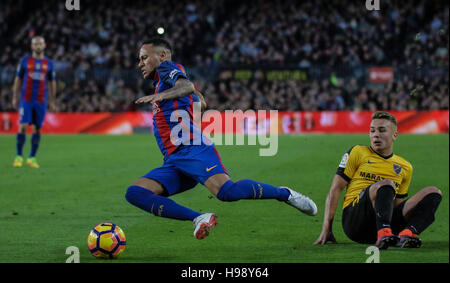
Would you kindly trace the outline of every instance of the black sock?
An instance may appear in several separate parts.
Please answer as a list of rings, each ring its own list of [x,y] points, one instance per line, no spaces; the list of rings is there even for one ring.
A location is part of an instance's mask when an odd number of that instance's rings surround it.
[[[376,220],[377,230],[385,228],[390,228],[391,221],[393,212],[393,204],[395,193],[395,189],[391,186],[386,185],[379,188],[376,195],[375,202],[375,208]]]
[[[439,193],[430,193],[423,198],[416,206],[413,210],[410,215],[408,224],[405,228],[409,229],[415,234],[419,234],[424,231],[427,227],[433,223],[435,219],[435,213],[441,201],[442,197]]]

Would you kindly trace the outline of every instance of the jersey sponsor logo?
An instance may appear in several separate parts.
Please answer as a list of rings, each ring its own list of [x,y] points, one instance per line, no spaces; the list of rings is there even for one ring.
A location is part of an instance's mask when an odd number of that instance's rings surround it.
[[[31,79],[35,80],[39,80],[41,81],[45,80],[45,74],[40,72],[29,72],[28,75]]]
[[[361,171],[359,174],[359,176],[367,180],[369,180],[377,182],[385,179],[384,177],[380,176],[377,175],[369,172],[365,172]],[[396,188],[398,188],[400,184],[394,181]]]
[[[346,152],[343,156],[339,165],[340,168],[346,168],[347,162],[348,162],[349,154],[347,153]]]
[[[402,169],[401,166],[397,165],[398,164],[393,164],[393,168],[395,173],[398,175],[399,175]]]

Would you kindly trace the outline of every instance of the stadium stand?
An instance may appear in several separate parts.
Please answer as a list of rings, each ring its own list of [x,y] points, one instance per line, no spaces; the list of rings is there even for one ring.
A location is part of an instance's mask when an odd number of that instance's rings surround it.
[[[383,0],[380,11],[367,11],[361,1],[267,0],[238,1],[234,0],[156,1],[150,5],[144,0],[131,1],[116,0],[82,1],[83,14],[65,10],[64,1],[52,0],[46,1],[2,0],[0,6],[0,111],[15,111],[11,106],[12,85],[18,60],[30,50],[30,38],[35,34],[43,35],[47,42],[46,55],[54,59],[58,82],[57,105],[59,112],[113,112],[147,110],[148,105],[138,107],[133,104],[134,99],[152,92],[151,85],[141,79],[137,66],[137,53],[140,39],[157,35],[156,27],[165,27],[164,37],[173,43],[175,60],[185,65],[188,73],[203,93],[210,109],[266,109],[314,111],[331,110],[422,110],[449,109],[448,72],[449,51],[448,38],[449,7],[446,1],[413,0],[408,2]],[[395,78],[389,83],[372,83],[369,78],[371,67],[391,67]]]

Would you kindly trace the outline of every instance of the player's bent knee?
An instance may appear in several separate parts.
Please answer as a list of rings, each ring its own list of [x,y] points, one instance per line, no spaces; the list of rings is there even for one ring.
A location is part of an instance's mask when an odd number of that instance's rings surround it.
[[[386,179],[382,180],[375,183],[370,187],[376,190],[380,189],[382,187],[393,187],[391,188],[395,189],[395,184],[393,180],[389,179]]]
[[[128,187],[128,188],[125,195],[125,199],[130,203],[134,205],[137,205],[139,200],[142,196],[143,194],[148,195],[154,195],[154,193],[150,190],[137,186],[131,185],[133,186]]]
[[[152,192],[157,195],[159,195],[163,194],[165,189],[163,188],[161,184],[156,181],[152,179],[146,178],[140,178],[134,182],[131,186],[135,186],[143,188],[148,190]]]
[[[389,186],[393,188],[395,188],[395,182],[393,180],[389,179],[385,179],[379,182],[380,183],[380,187],[385,186]]]
[[[435,193],[440,195],[441,197],[442,195],[442,193],[437,187],[431,186],[427,187],[426,187],[422,190],[425,190],[426,194],[430,194]]]
[[[135,186],[132,186],[128,187],[125,195],[125,199],[130,203],[133,204],[134,200],[136,197],[137,192],[136,191],[134,187]]]
[[[236,192],[234,192],[233,188],[235,187],[233,181],[229,180],[221,187],[216,196],[219,200],[227,202],[231,202],[240,199],[240,197],[238,196],[236,196]]]
[[[384,191],[384,192],[392,190],[395,195],[395,184],[392,180],[388,179],[385,179],[381,181],[375,183],[370,186],[370,192],[369,196],[373,203],[375,200],[380,191]]]

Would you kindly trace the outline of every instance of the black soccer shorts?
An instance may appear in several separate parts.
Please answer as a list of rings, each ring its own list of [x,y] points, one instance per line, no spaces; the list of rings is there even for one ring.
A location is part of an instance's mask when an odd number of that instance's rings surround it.
[[[369,194],[370,186],[369,186],[360,193],[359,197],[359,201],[355,201],[344,208],[342,216],[342,223],[345,234],[353,241],[364,244],[374,244],[377,239],[377,231],[375,211],[372,205]],[[402,211],[406,200],[394,208],[391,223],[391,228],[394,234],[398,234],[407,224],[403,216]]]

